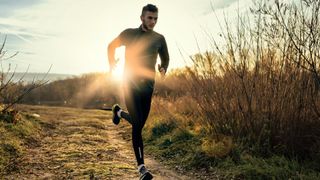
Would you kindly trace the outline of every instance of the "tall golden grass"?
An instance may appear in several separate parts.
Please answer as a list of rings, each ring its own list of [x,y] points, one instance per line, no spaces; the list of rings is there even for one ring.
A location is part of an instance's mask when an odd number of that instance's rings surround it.
[[[232,27],[225,21],[225,31],[221,34],[225,41],[224,46],[220,45],[212,37],[213,50],[191,56],[194,66],[186,69],[184,73],[180,73],[180,81],[170,78],[162,84],[173,84],[181,94],[189,95],[198,103],[194,111],[200,114],[200,121],[208,136],[219,139],[221,134],[231,136],[235,141],[243,144],[256,152],[263,154],[277,153],[305,158],[320,153],[320,114],[319,83],[320,41],[319,16],[320,2],[303,0],[296,4],[285,4],[278,1],[271,3],[265,2],[258,5],[250,10],[255,20],[254,25],[249,25],[249,19],[239,17],[237,27]],[[176,89],[168,89],[160,95],[176,93]],[[196,121],[198,117],[191,120]],[[177,104],[176,100],[172,103]]]

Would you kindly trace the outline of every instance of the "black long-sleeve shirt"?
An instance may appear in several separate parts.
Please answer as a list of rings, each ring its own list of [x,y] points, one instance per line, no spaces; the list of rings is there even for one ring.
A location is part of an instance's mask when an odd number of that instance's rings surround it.
[[[153,79],[155,74],[155,66],[158,54],[159,54],[161,61],[161,67],[167,70],[169,63],[169,55],[167,45],[164,36],[154,31],[143,31],[141,26],[138,28],[133,28],[127,29],[120,33],[120,35],[112,42],[117,42],[116,44],[120,46],[122,45],[126,47],[125,52],[125,74],[130,77],[137,77],[148,78]],[[109,54],[109,60],[115,60],[110,57],[115,55],[113,54]],[[113,62],[109,63],[112,64]]]

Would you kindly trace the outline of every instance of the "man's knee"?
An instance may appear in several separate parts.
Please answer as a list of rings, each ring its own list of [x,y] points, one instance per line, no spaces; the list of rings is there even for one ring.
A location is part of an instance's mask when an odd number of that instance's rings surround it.
[[[141,134],[143,126],[141,123],[133,123],[132,125],[132,129],[133,133]]]

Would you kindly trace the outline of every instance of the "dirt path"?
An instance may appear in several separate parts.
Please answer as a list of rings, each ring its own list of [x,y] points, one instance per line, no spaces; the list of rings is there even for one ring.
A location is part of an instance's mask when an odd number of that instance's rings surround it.
[[[138,179],[135,159],[130,142],[123,139],[121,133],[129,129],[127,123],[123,123],[118,126],[113,125],[111,119],[111,112],[96,110],[88,110],[72,108],[45,107],[37,106],[21,106],[20,109],[27,112],[39,114],[43,130],[43,135],[38,144],[30,147],[27,151],[25,155],[18,160],[18,164],[19,170],[7,176],[6,179]],[[188,179],[187,177],[181,176],[158,163],[147,156],[146,161],[147,166],[155,176],[155,179]]]

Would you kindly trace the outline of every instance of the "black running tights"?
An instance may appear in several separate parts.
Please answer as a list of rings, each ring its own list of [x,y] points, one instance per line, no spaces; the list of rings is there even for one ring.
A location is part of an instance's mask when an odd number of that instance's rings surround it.
[[[149,81],[146,80],[142,81],[137,82],[139,83],[131,84],[124,87],[125,91],[124,97],[125,95],[125,101],[128,113],[123,111],[120,115],[129,122],[132,126],[132,142],[135,155],[138,165],[144,164],[143,142],[142,137],[142,130],[148,117],[151,105],[151,100],[152,98],[154,81]]]

